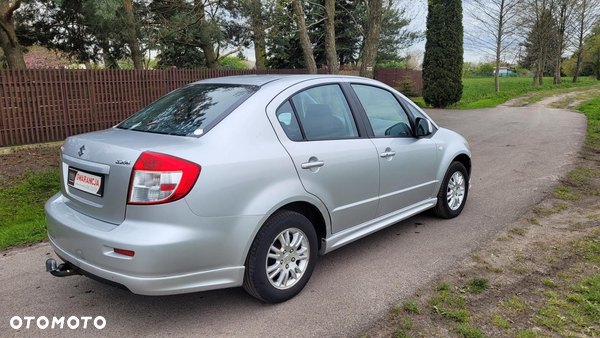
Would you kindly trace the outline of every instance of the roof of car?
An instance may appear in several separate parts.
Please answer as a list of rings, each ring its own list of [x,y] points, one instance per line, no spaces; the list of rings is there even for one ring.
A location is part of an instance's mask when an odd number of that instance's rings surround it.
[[[252,85],[262,86],[269,83],[283,80],[287,82],[301,82],[307,80],[315,79],[332,78],[332,77],[355,78],[366,79],[360,77],[340,75],[318,74],[267,74],[263,75],[240,75],[223,77],[206,79],[196,82],[197,83],[208,83]]]

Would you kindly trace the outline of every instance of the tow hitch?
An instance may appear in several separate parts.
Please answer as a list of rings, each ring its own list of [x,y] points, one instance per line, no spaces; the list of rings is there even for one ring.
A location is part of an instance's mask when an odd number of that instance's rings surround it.
[[[79,273],[66,263],[61,264],[57,266],[57,262],[53,259],[51,258],[46,261],[46,271],[51,273],[53,276],[60,277],[65,277],[73,275],[80,275],[80,273]]]

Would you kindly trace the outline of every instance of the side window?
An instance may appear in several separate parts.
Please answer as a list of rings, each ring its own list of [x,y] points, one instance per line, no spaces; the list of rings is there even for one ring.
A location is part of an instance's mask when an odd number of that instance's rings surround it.
[[[378,137],[388,137],[392,136],[401,137],[411,137],[412,135],[409,118],[393,94],[386,90],[371,86],[354,84],[352,86],[360,101],[367,115],[375,136]]]
[[[321,86],[308,89],[293,96],[292,100],[300,121],[307,140],[346,138],[358,137],[357,128],[352,113],[345,97],[339,85],[334,84]]]
[[[303,139],[301,131],[295,114],[288,99],[283,105],[279,107],[276,113],[277,118],[279,122],[289,139],[293,141],[300,141]]]
[[[415,118],[419,118],[418,117],[422,118],[426,118],[420,110],[413,106],[410,102],[406,102],[406,99],[404,103],[406,107],[407,106],[410,111]]]

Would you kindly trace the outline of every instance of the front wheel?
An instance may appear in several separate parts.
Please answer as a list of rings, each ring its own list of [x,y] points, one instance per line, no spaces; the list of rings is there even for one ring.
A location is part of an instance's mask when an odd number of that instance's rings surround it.
[[[255,297],[269,303],[278,303],[291,299],[301,291],[307,283],[314,269],[317,256],[317,237],[315,229],[309,220],[299,213],[283,210],[272,215],[261,228],[252,245],[247,259],[243,286],[246,291]]]
[[[459,215],[462,211],[467,200],[469,185],[469,178],[467,170],[461,162],[452,162],[447,171],[437,196],[437,205],[433,210],[436,215],[443,218],[453,218]]]

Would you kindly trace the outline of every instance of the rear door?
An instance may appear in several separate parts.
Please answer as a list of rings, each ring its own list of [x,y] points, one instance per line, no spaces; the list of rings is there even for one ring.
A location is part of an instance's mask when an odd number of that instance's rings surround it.
[[[283,145],[290,154],[305,190],[321,199],[330,212],[333,233],[343,230],[373,219],[377,211],[379,187],[379,167],[377,154],[374,146],[365,135],[364,126],[357,122],[340,85],[335,82],[317,85],[297,85],[285,91],[268,106],[267,112],[273,123]]]
[[[352,84],[351,86],[367,117],[371,139],[376,148],[380,165],[380,199],[377,217],[385,215],[431,198],[434,194],[434,187],[436,183],[437,155],[437,145],[429,138],[416,138],[413,133],[411,118],[403,108],[394,94],[386,89],[366,84]]]

